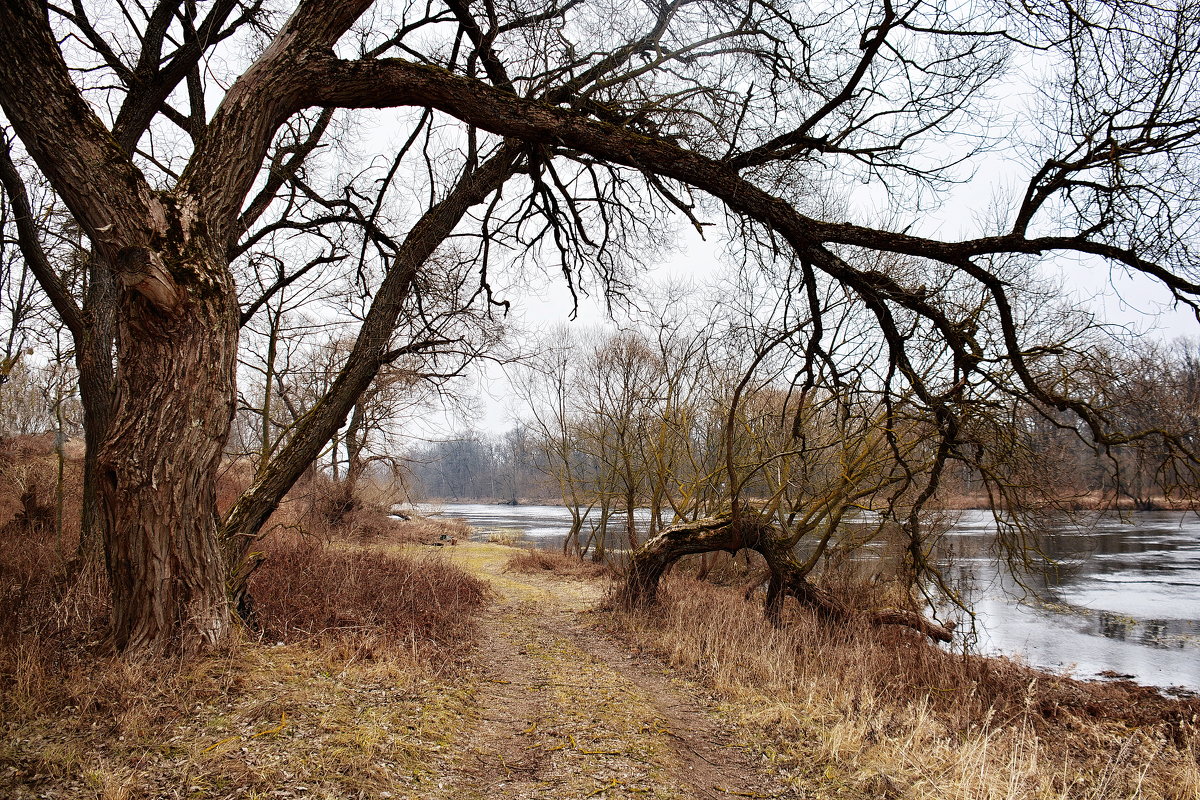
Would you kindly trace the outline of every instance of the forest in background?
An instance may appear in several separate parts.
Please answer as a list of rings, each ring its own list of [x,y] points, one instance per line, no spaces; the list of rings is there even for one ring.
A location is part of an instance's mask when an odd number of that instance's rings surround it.
[[[786,516],[805,506],[878,507],[894,502],[895,465],[932,457],[933,430],[919,408],[902,413],[909,429],[902,454],[879,425],[904,404],[888,408],[879,334],[828,299],[825,313],[842,313],[824,371],[813,372],[797,334],[812,320],[791,320],[786,281],[729,270],[716,285],[650,289],[655,313],[626,308],[622,327],[598,328],[561,323],[538,336],[504,328],[502,317],[454,311],[455,324],[474,331],[479,354],[504,361],[521,421],[504,432],[472,430],[414,446],[412,419],[448,410],[469,416],[473,399],[461,393],[470,359],[462,353],[396,366],[372,383],[309,471],[337,487],[349,509],[362,492],[396,502],[553,503],[570,508],[577,525],[568,546],[603,559],[605,543],[643,541],[667,525],[715,514],[728,505],[729,461],[748,475],[742,489],[760,505],[773,499]],[[1078,311],[1079,326],[1063,328],[1061,349],[1042,358],[1071,378],[1073,391],[1130,437],[1126,444],[1097,443],[1087,423],[1072,414],[1031,408],[999,391],[986,396],[963,443],[989,460],[953,462],[938,486],[936,505],[947,508],[1001,508],[1011,492],[1025,511],[1191,508],[1197,489],[1164,434],[1195,443],[1200,427],[1200,349],[1194,341],[1108,333]],[[341,349],[335,337],[341,322],[314,317],[316,305],[305,313],[276,311],[262,338],[252,326],[241,353],[240,405],[224,457],[235,474],[258,473],[333,383]],[[76,473],[83,449],[78,377],[32,284],[10,247],[6,290],[16,312],[8,317],[0,439],[39,439],[42,452],[53,450],[63,474]],[[18,464],[4,470],[11,496],[26,491]],[[636,532],[629,527],[631,508],[650,511]]]
[[[733,394],[744,373],[747,348],[740,344],[751,333],[730,320],[701,324],[691,319],[610,332],[561,326],[541,339],[539,353],[511,367],[524,421],[503,432],[471,430],[449,439],[406,450],[401,476],[410,499],[452,502],[551,503],[571,506],[603,530],[614,511],[626,518],[630,506],[651,511],[647,536],[669,522],[711,514],[722,506],[726,454],[723,447]],[[1084,425],[1065,416],[1025,414],[1016,405],[994,408],[989,412],[1020,423],[1005,433],[1005,462],[991,466],[958,464],[939,487],[939,501],[945,508],[994,508],[984,470],[1022,487],[1026,500],[1048,508],[1145,510],[1190,508],[1196,497],[1189,472],[1180,472],[1169,449],[1153,439],[1099,448]],[[1108,352],[1100,365],[1075,373],[1093,402],[1119,419],[1124,430],[1181,431],[1194,441],[1200,425],[1200,352],[1193,341],[1165,343],[1146,337],[1122,353]],[[739,462],[749,463],[792,449],[790,458],[776,458],[771,471],[759,471],[747,488],[754,497],[769,498],[786,483],[814,482],[814,474],[845,461],[845,451],[829,447],[828,434],[835,431],[842,442],[866,435],[864,425],[852,434],[845,422],[810,408],[797,425],[795,404],[799,391],[788,379],[786,358],[757,365],[746,410],[738,409],[735,421]],[[788,448],[798,429],[809,448]]]

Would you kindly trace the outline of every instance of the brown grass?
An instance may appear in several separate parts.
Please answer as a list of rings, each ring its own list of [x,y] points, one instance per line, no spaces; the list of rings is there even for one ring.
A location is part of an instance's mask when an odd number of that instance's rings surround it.
[[[368,648],[391,646],[415,651],[453,649],[474,639],[475,615],[490,595],[485,583],[432,554],[417,556],[341,547],[294,534],[273,536],[263,548],[267,558],[251,580],[251,592],[264,637],[270,641],[358,641]]]
[[[171,797],[219,798],[285,796],[344,797],[417,796],[444,748],[466,722],[469,700],[462,689],[411,662],[392,657],[365,660],[337,645],[264,646],[253,642],[238,642],[207,657],[175,662],[136,662],[99,658],[52,678],[60,685],[61,700],[31,716],[5,710],[5,727],[0,736],[0,796],[13,800],[38,797],[98,798],[116,800]]]
[[[613,577],[614,573],[611,566],[582,560],[575,556],[559,552],[536,549],[524,549],[510,557],[505,565],[505,570],[522,573],[543,573],[575,579],[592,579]]]
[[[919,637],[902,630],[830,628],[794,609],[787,628],[775,629],[763,624],[760,607],[744,602],[737,591],[675,577],[665,583],[663,605],[647,612],[614,615],[612,625],[638,647],[652,651],[696,676],[725,697],[743,721],[765,738],[767,750],[814,796],[945,798],[1200,798],[1197,738],[1200,702],[1168,700],[1148,689],[1127,684],[1093,684],[1042,673],[1009,660],[951,655],[928,645]]]
[[[181,796],[209,798],[256,796],[419,796],[447,745],[468,721],[470,699],[457,677],[476,632],[476,614],[487,598],[483,583],[436,557],[438,549],[414,555],[411,547],[391,546],[445,527],[402,523],[363,503],[337,527],[322,513],[314,492],[286,501],[263,548],[270,556],[254,580],[263,637],[243,631],[220,650],[187,660],[123,660],[106,655],[102,642],[108,609],[107,586],[99,564],[81,569],[74,558],[77,534],[59,541],[51,528],[14,512],[0,531],[0,798],[69,797],[121,800]],[[235,494],[238,475],[226,482],[226,494]]]
[[[0,440],[0,532],[54,531],[59,523],[56,492],[59,485],[58,460],[54,450],[54,435],[46,434],[39,436],[19,436]],[[79,534],[80,499],[82,484],[81,456],[73,443],[69,448],[62,475],[63,503],[61,524],[63,542],[76,542]]]
[[[357,488],[348,498],[342,487],[322,474],[304,476],[289,492],[262,528],[264,537],[284,531],[322,539],[365,544],[419,541],[428,532],[391,515],[388,497],[369,485]],[[218,509],[223,513],[230,508],[253,479],[252,464],[238,459],[223,466],[218,485]]]
[[[396,522],[401,538],[406,541],[428,544],[438,542],[452,541],[460,542],[469,540],[472,529],[470,525],[463,520],[451,518],[419,517],[413,517],[409,520]]]

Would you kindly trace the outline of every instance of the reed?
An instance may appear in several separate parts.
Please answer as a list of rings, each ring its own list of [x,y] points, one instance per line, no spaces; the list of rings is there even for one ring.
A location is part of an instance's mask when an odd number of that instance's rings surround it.
[[[1133,684],[1096,684],[1036,671],[1016,661],[948,653],[901,629],[832,627],[793,607],[784,628],[765,625],[758,605],[745,602],[738,591],[678,577],[666,581],[661,605],[639,613],[612,612],[611,625],[637,648],[652,651],[717,691],[769,755],[811,796],[889,797],[988,800],[1003,798],[1200,798],[1200,777],[1196,733],[1200,702],[1171,700]]]
[[[611,566],[583,560],[575,556],[559,552],[536,549],[525,549],[515,554],[506,562],[505,569],[509,571],[530,574],[544,573],[573,579],[588,579],[611,578],[616,574]]]

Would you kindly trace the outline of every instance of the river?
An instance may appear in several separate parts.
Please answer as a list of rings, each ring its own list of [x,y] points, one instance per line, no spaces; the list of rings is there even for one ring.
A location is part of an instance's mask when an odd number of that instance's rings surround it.
[[[996,529],[990,513],[968,510],[943,536],[943,546],[954,554],[946,572],[966,595],[977,616],[973,648],[980,653],[1016,655],[1036,666],[1089,679],[1103,673],[1127,676],[1145,685],[1200,691],[1200,517],[1178,512],[1141,512],[1121,518],[1106,517],[1049,531],[1038,540],[1045,553],[1060,565],[1051,574],[1026,574],[1023,587],[999,566],[993,548]],[[449,503],[439,508],[444,515],[471,523],[480,537],[501,532],[528,546],[557,548],[569,530],[570,514],[559,506],[504,506]]]

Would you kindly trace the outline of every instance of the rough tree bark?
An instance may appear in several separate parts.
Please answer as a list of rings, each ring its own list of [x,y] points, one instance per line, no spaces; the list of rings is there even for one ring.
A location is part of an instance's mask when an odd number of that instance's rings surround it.
[[[6,32],[6,46],[0,49],[0,103],[17,134],[92,243],[98,267],[116,285],[116,369],[110,421],[95,455],[113,602],[111,638],[117,649],[136,652],[195,649],[219,641],[230,628],[225,562],[218,533],[214,482],[233,414],[238,305],[226,257],[239,207],[254,179],[274,130],[300,105],[300,84],[290,79],[308,47],[329,47],[364,8],[362,3],[298,13],[254,67],[230,90],[208,138],[172,191],[155,191],[130,159],[128,142],[123,143],[98,119],[73,82],[53,34],[44,3],[20,0],[0,5],[0,28]]]
[[[93,243],[100,265],[117,283],[117,367],[112,417],[95,461],[113,598],[112,641],[120,649],[151,651],[202,646],[219,640],[230,627],[221,554],[216,533],[215,484],[217,467],[232,417],[237,318],[236,297],[220,239],[214,242],[195,201],[186,195],[155,192],[88,106],[72,82],[49,26],[44,6],[34,3],[6,3],[0,11],[0,25],[9,37],[0,60],[0,99],[13,127]]]
[[[146,651],[217,643],[230,626],[223,559],[217,534],[216,477],[235,406],[234,376],[237,340],[237,299],[227,270],[214,269],[219,256],[185,251],[167,263],[185,296],[168,314],[156,308],[137,292],[124,290],[120,299],[116,412],[99,457],[114,605],[110,633],[118,650]]]
[[[942,625],[912,611],[897,608],[859,609],[846,606],[835,595],[808,581],[806,572],[795,559],[782,533],[770,519],[750,511],[742,511],[735,515],[726,515],[670,526],[651,538],[633,556],[618,600],[627,607],[643,607],[656,602],[659,582],[670,566],[685,555],[725,551],[734,554],[744,548],[758,552],[766,560],[769,572],[764,612],[775,625],[780,623],[785,597],[792,596],[802,605],[831,621],[883,625],[900,625],[914,629],[936,641],[949,642],[953,636],[953,624]]]

